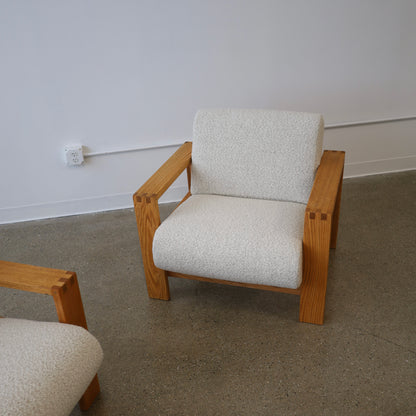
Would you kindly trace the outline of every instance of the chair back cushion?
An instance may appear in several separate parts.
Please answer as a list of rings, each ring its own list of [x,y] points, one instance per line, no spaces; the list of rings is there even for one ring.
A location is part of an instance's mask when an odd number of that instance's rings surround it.
[[[201,110],[195,115],[193,134],[192,163],[192,179],[191,190],[192,194],[212,194],[307,203],[312,187],[315,174],[322,152],[323,130],[323,120],[321,115],[317,114],[268,110],[226,109],[215,109],[213,110]]]

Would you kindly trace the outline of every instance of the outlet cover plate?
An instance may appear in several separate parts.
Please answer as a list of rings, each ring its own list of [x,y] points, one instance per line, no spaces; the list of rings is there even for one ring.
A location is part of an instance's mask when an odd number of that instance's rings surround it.
[[[84,163],[83,150],[82,145],[66,145],[64,148],[65,155],[65,159],[67,166],[79,166],[83,164]]]

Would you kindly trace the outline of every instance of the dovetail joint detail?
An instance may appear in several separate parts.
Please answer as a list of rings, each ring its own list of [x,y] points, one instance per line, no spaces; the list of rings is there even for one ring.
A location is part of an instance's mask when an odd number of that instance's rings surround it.
[[[309,219],[313,220],[315,219],[319,219],[323,221],[326,221],[328,218],[328,214],[326,213],[322,213],[318,211],[316,212],[309,212]],[[318,218],[317,216],[318,213]]]

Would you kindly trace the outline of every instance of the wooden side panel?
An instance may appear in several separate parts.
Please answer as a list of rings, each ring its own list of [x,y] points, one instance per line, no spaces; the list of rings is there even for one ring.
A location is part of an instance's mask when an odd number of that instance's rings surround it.
[[[303,245],[303,280],[301,288],[300,303],[300,314],[299,318],[301,322],[305,322],[317,324],[323,324],[324,319],[325,299],[326,294],[331,228],[331,217],[326,214],[305,212],[305,219]]]
[[[160,218],[158,203],[156,196],[147,197],[149,196],[142,197],[136,196],[134,200],[135,210],[143,262],[146,280],[149,297],[164,300],[169,300],[170,298],[168,279],[166,272],[156,267],[153,261],[152,247],[153,243],[154,233],[161,223]]]

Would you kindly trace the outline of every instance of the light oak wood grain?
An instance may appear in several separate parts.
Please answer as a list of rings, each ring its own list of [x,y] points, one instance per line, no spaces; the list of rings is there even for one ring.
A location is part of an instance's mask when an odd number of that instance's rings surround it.
[[[156,267],[154,263],[152,249],[154,234],[160,223],[160,216],[157,199],[154,197],[147,197],[136,199],[134,203],[139,236],[147,288],[149,297],[162,300],[170,300],[168,280],[166,272]]]
[[[100,392],[100,385],[98,379],[98,375],[95,375],[92,381],[84,393],[79,402],[80,410],[85,411],[89,409],[97,396]]]
[[[78,283],[76,273],[68,271],[66,277],[61,279],[52,286],[51,290],[57,312],[58,318],[60,322],[81,326],[88,329]]]
[[[329,218],[325,220],[309,215],[305,216],[303,247],[303,275],[301,291],[299,318],[301,322],[305,322],[317,324],[323,324],[324,315],[329,253],[329,246],[331,230],[331,222]]]
[[[185,142],[137,191],[134,195],[133,200],[140,202],[141,198],[150,197],[150,196],[158,200],[169,187],[186,168],[190,165],[191,162],[192,142]]]
[[[303,322],[318,324],[323,324],[327,283],[329,252],[330,245],[335,248],[337,235],[343,172],[345,153],[338,151],[324,151],[305,212],[303,244],[303,275],[301,291],[299,319]]]
[[[52,295],[52,288],[55,286],[63,286],[68,276],[68,272],[63,270],[53,269],[4,261],[0,260],[0,286],[32,292]],[[61,279],[65,279],[62,282]]]
[[[186,168],[187,170],[189,192],[185,197],[182,202],[190,196],[191,153],[192,149],[192,142],[185,142],[139,189],[133,196],[136,217],[145,275],[149,297],[157,299],[166,300],[170,299],[168,280],[166,272],[156,267],[153,261],[152,245],[155,231],[160,224],[160,216],[158,204],[158,200],[169,187]]]
[[[337,200],[338,192],[342,178],[345,156],[345,152],[339,151],[332,151],[326,150],[323,154],[315,178],[307,206],[306,211],[312,213],[319,215],[332,215],[334,212]]]

